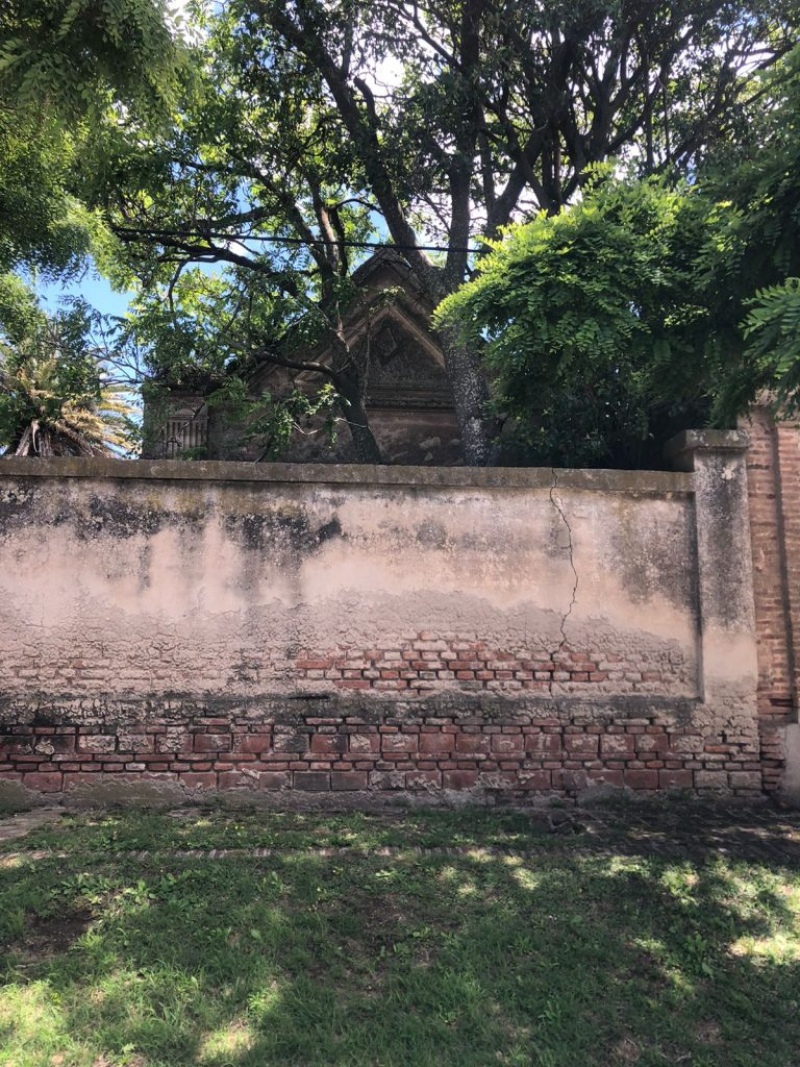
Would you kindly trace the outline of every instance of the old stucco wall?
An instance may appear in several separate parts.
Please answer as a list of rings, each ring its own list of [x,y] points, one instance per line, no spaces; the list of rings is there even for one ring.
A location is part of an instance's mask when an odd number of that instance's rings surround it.
[[[425,469],[4,460],[0,466],[0,725],[5,733],[0,778],[22,788],[57,792],[147,783],[184,789],[245,788],[269,794],[293,788],[301,791],[524,798],[603,785],[753,792],[761,790],[755,737],[752,609],[730,581],[712,583],[702,561],[737,541],[739,454],[719,449],[698,473],[661,473],[429,470]]]

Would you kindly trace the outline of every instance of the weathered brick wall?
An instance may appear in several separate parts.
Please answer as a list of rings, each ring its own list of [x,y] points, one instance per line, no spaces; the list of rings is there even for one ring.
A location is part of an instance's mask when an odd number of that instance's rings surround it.
[[[405,634],[377,648],[362,650],[350,648],[304,650],[295,661],[297,677],[315,681],[325,679],[338,689],[420,694],[456,687],[463,692],[552,693],[555,684],[562,693],[575,693],[603,688],[617,693],[691,691],[696,663],[676,646],[660,651],[628,643],[622,654],[600,647],[579,652],[565,643],[552,650],[541,644],[537,649],[533,642],[514,642],[514,649],[492,649],[472,634],[422,632]]]
[[[304,794],[341,793],[376,799],[457,797],[513,802],[545,801],[554,794],[573,797],[603,786],[648,793],[677,788],[705,795],[727,793],[754,798],[761,793],[760,765],[749,734],[720,736],[693,719],[693,702],[638,697],[597,704],[545,701],[526,706],[472,705],[434,698],[406,708],[301,701],[302,708],[287,707],[286,703],[233,708],[228,715],[210,715],[203,706],[174,704],[142,722],[127,721],[124,710],[87,714],[86,709],[54,706],[56,725],[44,725],[50,716],[45,709],[34,722],[7,726],[2,774],[43,793],[87,791],[109,798],[139,786],[179,786],[193,792],[237,789],[276,802],[290,789]]]
[[[749,552],[738,551],[747,522],[740,444],[720,437],[692,473],[485,471],[151,463],[3,461],[0,470],[0,781],[6,790],[92,794],[148,788],[177,792],[240,789],[267,798],[335,792],[358,802],[377,797],[545,801],[553,792],[572,797],[600,784],[646,791],[674,787],[754,796],[762,787],[756,715]],[[733,549],[740,563],[720,569],[719,558]]]
[[[773,792],[783,784],[786,757],[786,731],[797,723],[799,674],[798,641],[800,634],[800,433],[794,423],[775,423],[767,408],[755,408],[745,426],[751,441],[747,459],[753,563],[753,577],[758,649],[758,703],[765,788]]]

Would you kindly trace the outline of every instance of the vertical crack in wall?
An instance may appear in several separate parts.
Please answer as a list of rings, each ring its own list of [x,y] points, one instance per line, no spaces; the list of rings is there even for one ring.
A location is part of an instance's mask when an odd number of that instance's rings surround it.
[[[561,503],[555,494],[558,484],[558,474],[556,468],[551,468],[552,477],[549,494],[551,503],[561,519],[567,531],[568,543],[569,561],[574,580],[570,601],[567,610],[563,613],[560,624],[561,640],[551,654],[555,665],[555,656],[562,651],[567,643],[566,625],[576,603],[579,579],[574,560],[574,546],[571,526]],[[553,691],[555,669],[549,685],[550,696],[555,699]]]

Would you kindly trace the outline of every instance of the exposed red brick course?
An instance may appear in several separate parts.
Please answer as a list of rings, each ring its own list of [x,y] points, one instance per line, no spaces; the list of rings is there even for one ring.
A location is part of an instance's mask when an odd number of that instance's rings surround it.
[[[402,719],[392,718],[390,709],[383,719],[373,715],[368,723],[346,715],[326,717],[301,716],[292,724],[273,724],[234,718],[223,727],[219,718],[199,718],[181,725],[159,722],[111,733],[108,724],[100,736],[79,725],[5,726],[0,733],[0,754],[4,777],[44,793],[83,787],[110,773],[126,780],[152,778],[180,783],[192,791],[241,789],[263,791],[296,789],[307,792],[468,790],[524,802],[537,795],[561,794],[569,797],[592,785],[613,785],[647,793],[665,789],[683,789],[707,795],[720,791],[751,797],[761,792],[761,765],[753,739],[726,740],[716,735],[705,739],[667,715],[635,720],[623,714],[606,723],[557,721],[547,714],[526,713],[523,721],[481,721],[475,717],[422,715]],[[167,724],[173,736],[184,738],[185,750],[153,755],[154,739],[163,737]],[[112,739],[97,750],[84,751],[85,740],[94,736]],[[42,743],[58,753],[37,752]]]
[[[554,685],[570,692],[590,691],[599,685],[612,684],[615,692],[668,693],[687,684],[685,672],[678,663],[657,669],[648,658],[640,662],[626,661],[622,656],[601,651],[575,650],[566,645],[555,651],[536,651],[529,648],[495,650],[484,642],[454,633],[438,640],[420,635],[398,639],[394,647],[355,649],[351,647],[331,649],[305,649],[297,654],[291,671],[297,682],[307,681],[321,688],[348,691],[370,690],[422,696],[438,690],[495,691],[507,693],[546,692]]]

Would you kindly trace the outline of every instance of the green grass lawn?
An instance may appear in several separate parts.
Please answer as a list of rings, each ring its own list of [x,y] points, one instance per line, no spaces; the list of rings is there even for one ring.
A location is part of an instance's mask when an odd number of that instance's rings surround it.
[[[800,1063],[800,876],[797,863],[777,852],[690,847],[653,848],[665,833],[630,834],[623,811],[601,827],[560,835],[520,814],[479,811],[414,813],[402,816],[237,814],[189,810],[178,817],[139,813],[71,816],[0,849],[0,1063],[6,1067],[266,1067],[280,1065],[488,1067],[492,1065],[659,1065],[791,1067]],[[269,856],[186,857],[181,849],[273,849]]]

